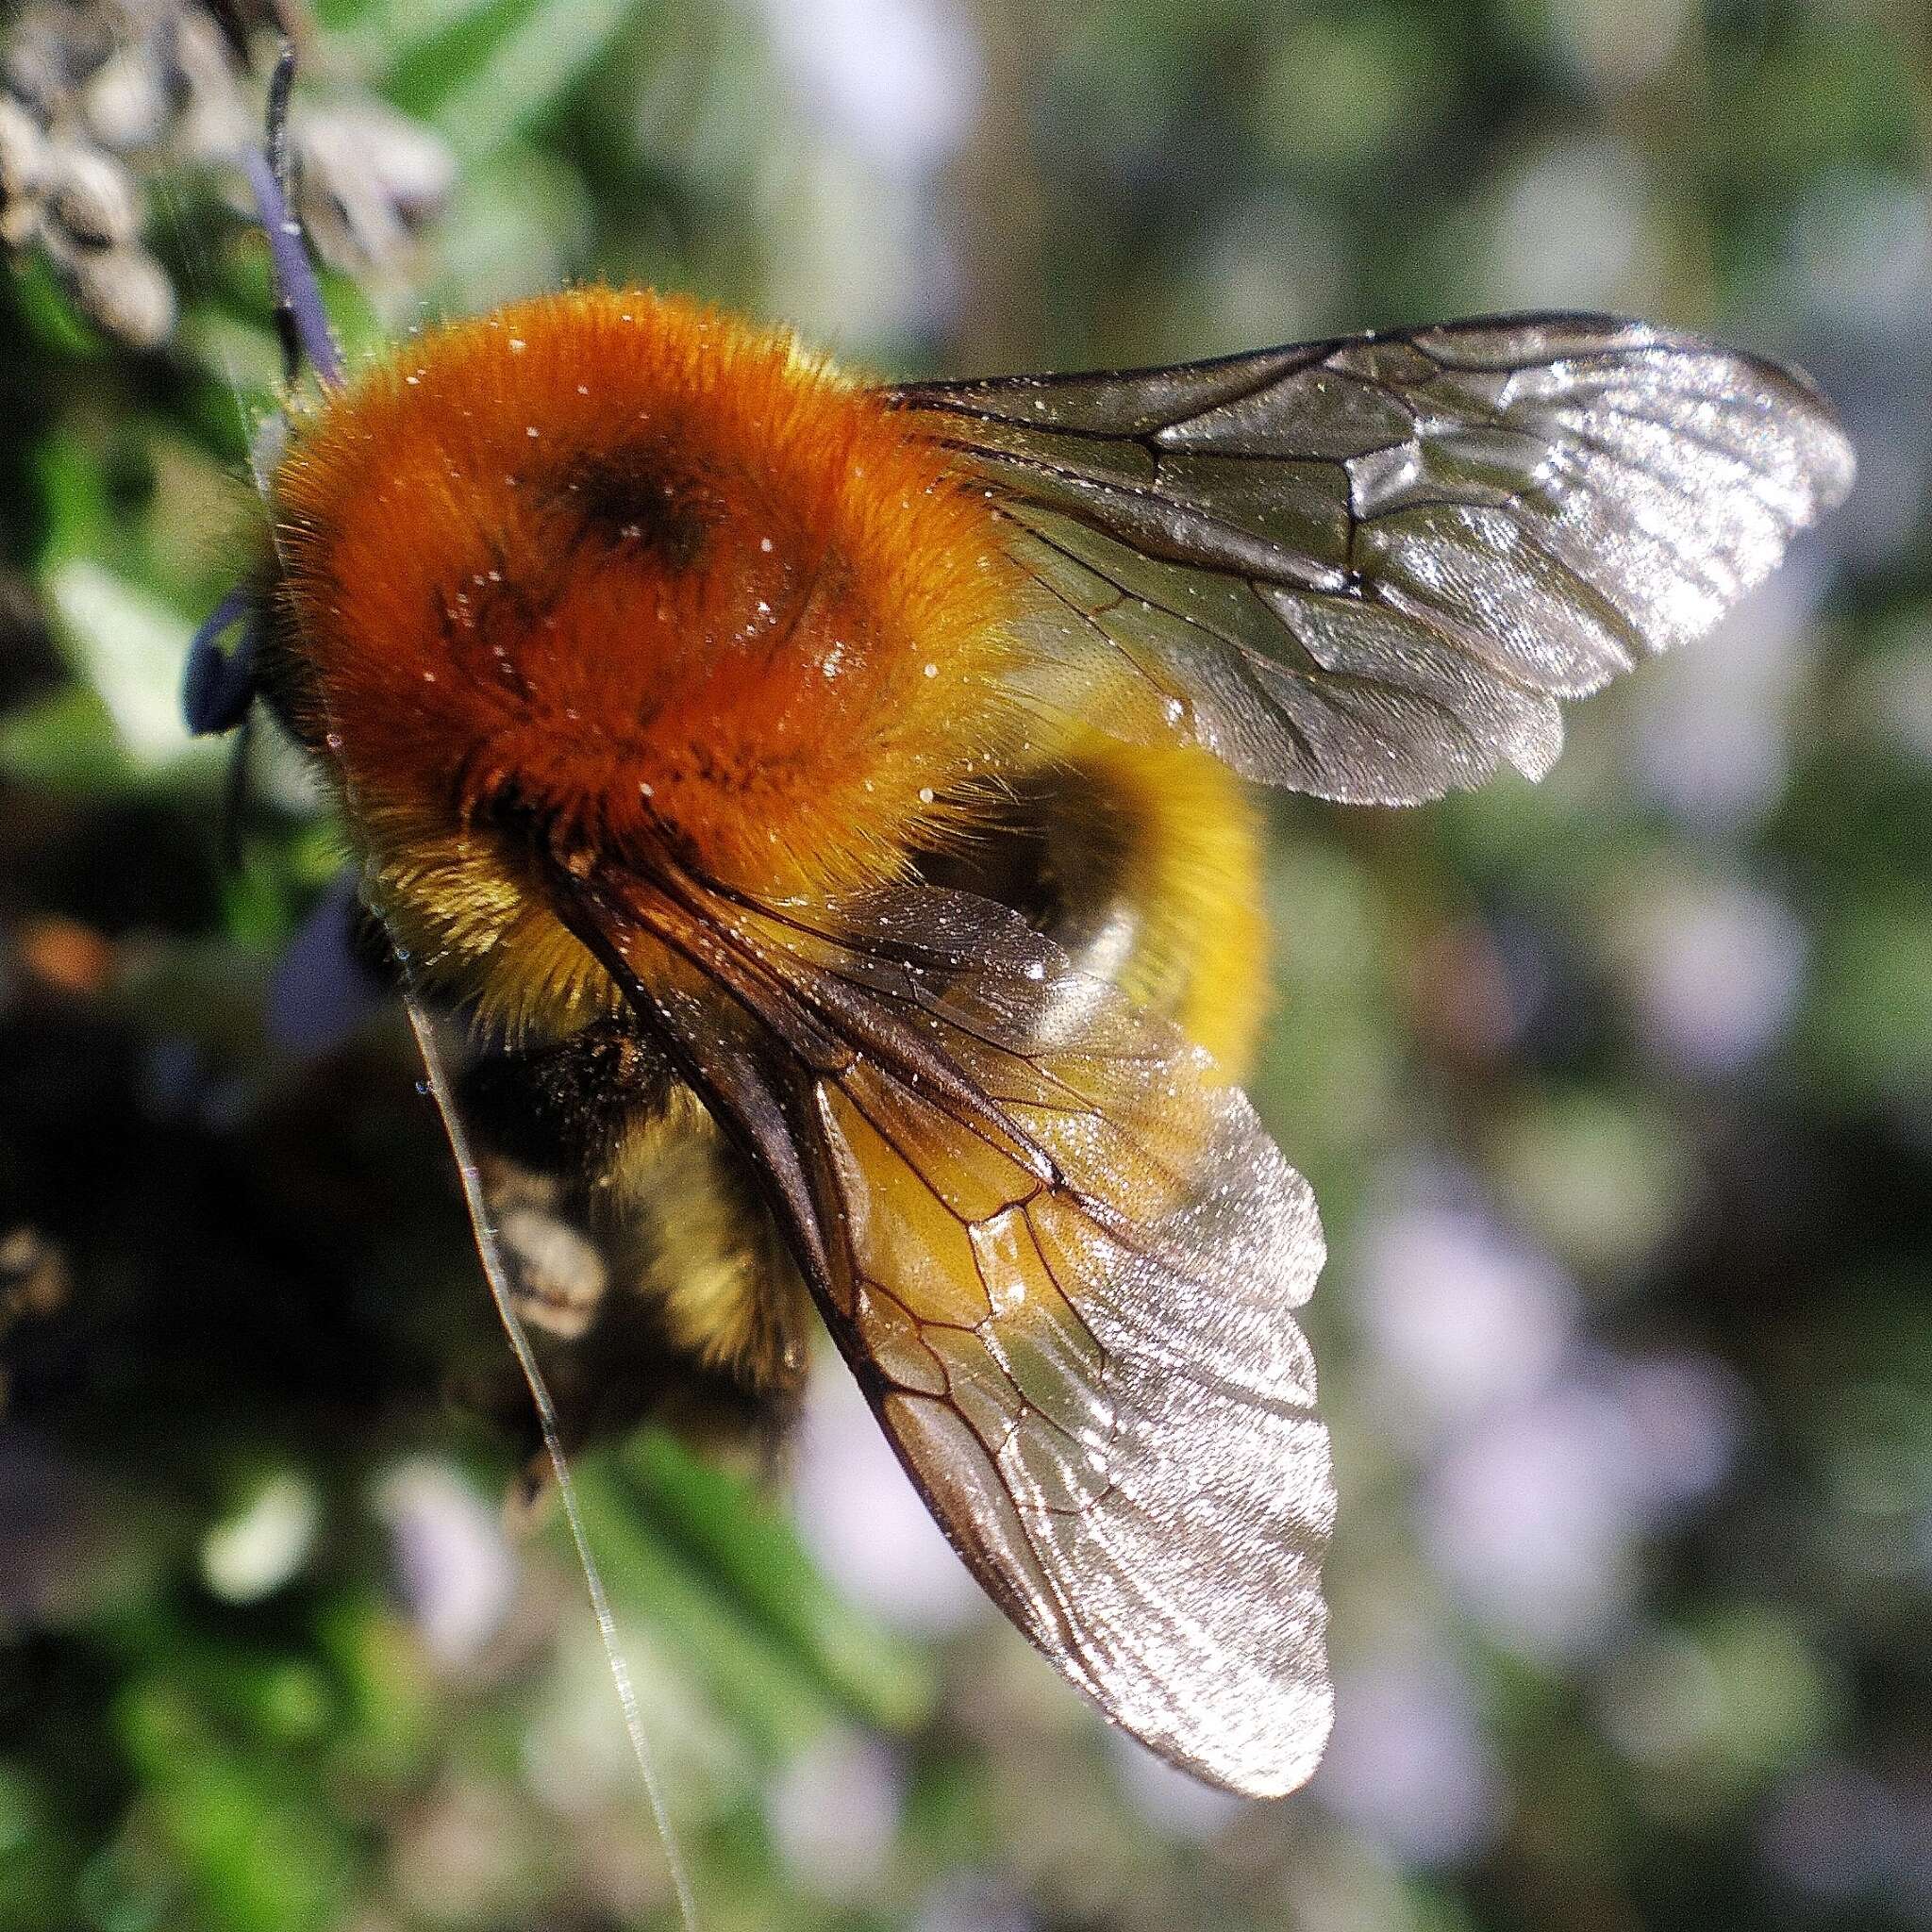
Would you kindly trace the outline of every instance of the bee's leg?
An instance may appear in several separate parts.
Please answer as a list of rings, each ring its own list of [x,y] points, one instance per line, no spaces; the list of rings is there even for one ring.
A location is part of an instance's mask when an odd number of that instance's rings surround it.
[[[809,1300],[756,1187],[715,1124],[647,1038],[627,1022],[608,1018],[558,1042],[482,1054],[458,1079],[458,1093],[514,1305],[541,1356],[567,1447],[614,1436],[650,1415],[680,1432],[763,1449],[766,1465],[800,1395],[808,1359]],[[516,1425],[529,1417],[521,1378],[506,1374],[501,1384],[473,1391],[471,1400]],[[525,1504],[548,1487],[550,1466],[534,1442],[521,1494]]]

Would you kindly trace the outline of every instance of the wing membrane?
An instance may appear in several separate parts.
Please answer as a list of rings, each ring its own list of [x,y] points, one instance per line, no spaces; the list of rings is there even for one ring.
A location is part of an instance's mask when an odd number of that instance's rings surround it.
[[[1587,694],[1639,660],[1699,635],[1775,565],[1792,535],[1845,493],[1854,468],[1850,447],[1820,395],[1798,375],[1689,337],[1607,317],[1541,315],[1461,323],[1281,349],[1163,370],[906,386],[887,392],[987,482],[1011,528],[1011,545],[1071,649],[1103,656],[1160,694],[1170,716],[1244,774],[1345,802],[1412,803],[1480,782],[1505,761],[1540,777],[1561,748],[1559,700]]]
[[[1172,1029],[1071,969],[1050,941],[992,903],[926,888],[891,889],[846,909],[829,931],[679,886],[610,876],[575,881],[573,919],[760,1168],[832,1330],[906,1464],[968,1563],[1027,1636],[1117,1723],[1195,1773],[1245,1792],[1281,1792],[1301,1784],[1317,1762],[1331,1716],[1318,1572],[1334,1510],[1326,1434],[1314,1413],[1314,1368],[1293,1311],[1312,1289],[1324,1250],[1310,1191],[1268,1141],[1246,1100]],[[663,948],[711,983],[709,1010],[665,997]]]

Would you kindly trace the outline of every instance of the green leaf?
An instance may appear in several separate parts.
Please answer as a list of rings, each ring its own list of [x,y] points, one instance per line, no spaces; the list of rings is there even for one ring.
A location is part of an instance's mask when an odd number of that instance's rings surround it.
[[[21,259],[13,277],[18,308],[33,341],[58,359],[72,362],[104,362],[119,352],[72,302],[44,258],[37,254]]]
[[[137,774],[116,732],[113,719],[96,691],[75,683],[52,692],[0,720],[0,775],[37,790],[87,795],[115,792],[133,781]]]
[[[1845,909],[1824,934],[1798,1033],[1808,1074],[1826,1092],[1863,1104],[1911,1105],[1932,1090],[1932,895],[1908,888]]]
[[[606,1461],[583,1463],[574,1474],[584,1519],[613,1607],[624,1622],[639,1626],[689,1661],[708,1700],[726,1716],[733,1733],[766,1763],[781,1762],[813,1740],[835,1717],[835,1707],[812,1665],[737,1600],[715,1572],[693,1560],[652,1520],[635,1490]]]
[[[140,586],[88,559],[76,558],[53,569],[43,585],[72,654],[109,713],[122,747],[136,767],[154,771],[188,757],[214,760],[214,747],[195,742],[180,711],[180,681],[193,630],[188,621]]]
[[[665,1431],[641,1433],[623,1452],[621,1467],[639,1504],[678,1547],[724,1586],[768,1634],[810,1667],[821,1682],[856,1714],[883,1728],[904,1731],[923,1721],[936,1696],[932,1670],[919,1650],[848,1605],[824,1579],[788,1521],[738,1477],[695,1457]]]
[[[636,0],[514,0],[514,4],[468,13],[456,31],[417,53],[397,86],[398,99],[438,127],[466,161],[484,158],[550,112],[600,59],[608,43],[634,11]]]
[[[185,1686],[155,1675],[139,1680],[123,1698],[118,1713],[124,1740],[141,1774],[156,1820],[197,1893],[209,1932],[316,1932],[339,1923],[352,1870],[350,1841],[276,1748],[249,1750],[231,1743]]]

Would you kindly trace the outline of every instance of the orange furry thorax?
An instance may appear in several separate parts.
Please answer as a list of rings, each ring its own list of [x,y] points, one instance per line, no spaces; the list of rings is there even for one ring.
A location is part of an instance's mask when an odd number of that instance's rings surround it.
[[[994,761],[1015,727],[1002,691],[1016,591],[984,496],[949,479],[943,456],[872,393],[801,350],[793,339],[679,298],[597,290],[563,293],[427,331],[302,417],[275,481],[278,678],[284,706],[305,737],[329,747],[353,815],[424,941],[475,953],[494,942],[512,915],[509,868],[490,849],[488,808],[507,797],[561,836],[617,853],[669,844],[713,879],[759,894],[826,896],[900,871],[910,848],[944,834],[949,795]]]

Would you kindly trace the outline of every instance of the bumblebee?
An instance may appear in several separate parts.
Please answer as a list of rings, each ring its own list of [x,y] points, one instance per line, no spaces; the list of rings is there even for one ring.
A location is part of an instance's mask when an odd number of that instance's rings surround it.
[[[1292,1790],[1314,1768],[1331,1720],[1320,1568],[1334,1517],[1329,1452],[1298,1309],[1324,1255],[1314,1202],[1241,1094],[1263,979],[1252,780],[1349,804],[1417,804],[1509,767],[1539,777],[1560,748],[1559,703],[1707,628],[1849,485],[1851,451],[1818,393],[1797,374],[1644,324],[1574,314],[1476,320],[1145,371],[876,386],[774,330],[669,294],[586,288],[432,328],[342,380],[311,315],[322,375],[267,483],[273,551],[242,607],[250,645],[191,672],[197,723],[226,724],[258,690],[329,774],[380,914],[418,984],[466,1009],[487,1049],[458,1091],[491,1155],[490,1203],[527,1302],[565,1334],[599,1319],[602,1257],[618,1256],[678,1349],[754,1399],[795,1387],[814,1307],[941,1526],[1006,1614],[1112,1721],[1202,1778],[1250,1794]]]

